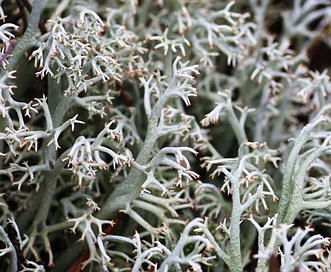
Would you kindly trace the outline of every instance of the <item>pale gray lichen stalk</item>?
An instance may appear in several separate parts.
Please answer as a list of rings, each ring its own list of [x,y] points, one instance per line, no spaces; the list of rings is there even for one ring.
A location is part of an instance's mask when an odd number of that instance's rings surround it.
[[[327,0],[312,0],[274,1],[270,0],[230,1],[217,0],[169,1],[134,0],[112,1],[68,0],[0,1],[0,271],[161,271],[271,271],[331,271],[330,236],[331,187],[330,172],[331,139],[330,56],[331,5]]]

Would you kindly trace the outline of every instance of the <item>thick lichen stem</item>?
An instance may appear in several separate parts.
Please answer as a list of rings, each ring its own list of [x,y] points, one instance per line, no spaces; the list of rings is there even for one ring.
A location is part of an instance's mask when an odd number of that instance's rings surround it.
[[[236,272],[243,271],[241,256],[240,230],[240,223],[241,219],[242,211],[239,207],[241,207],[239,177],[234,179],[232,185],[233,192],[232,197],[232,204],[233,206],[231,215],[230,236],[230,255],[229,270],[232,272]]]
[[[39,233],[38,229],[45,227],[54,195],[56,190],[58,177],[64,165],[55,163],[57,159],[57,153],[55,145],[47,146],[48,141],[44,141],[43,145],[44,155],[44,161],[49,165],[49,170],[45,173],[40,192],[34,193],[34,198],[38,200],[39,205],[35,206],[35,210],[30,230],[30,241],[34,242],[35,238]],[[56,81],[49,76],[48,78],[49,86],[49,92],[48,96],[54,99],[49,99],[49,108],[51,113],[52,119],[51,121],[55,128],[61,124],[66,113],[72,104],[72,100],[68,99],[61,94],[61,84],[56,83]],[[31,218],[31,214],[26,216]],[[28,245],[26,252],[29,248]],[[33,246],[33,244],[29,245]]]
[[[124,209],[126,205],[135,199],[140,195],[141,191],[141,187],[145,179],[145,175],[138,169],[132,168],[128,176],[124,182],[114,189],[116,190],[108,197],[102,209],[97,216],[100,218],[106,218],[122,209]],[[141,150],[137,157],[136,162],[141,165],[145,164],[149,161],[152,156],[155,144],[158,137],[157,128],[158,123],[161,112],[167,100],[167,96],[161,96],[155,105],[150,116],[145,140]]]
[[[38,32],[39,34],[39,23],[41,15],[44,5],[45,4],[47,0],[36,0],[34,2],[29,21],[28,26],[24,34],[19,40],[14,49],[12,52],[12,56],[9,59],[8,70],[10,71],[14,69],[15,69],[16,65],[18,62],[27,51],[35,42],[35,38],[37,34]]]

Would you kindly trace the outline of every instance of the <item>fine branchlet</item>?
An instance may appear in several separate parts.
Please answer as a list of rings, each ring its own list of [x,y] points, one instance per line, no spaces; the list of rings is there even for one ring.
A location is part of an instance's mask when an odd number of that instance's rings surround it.
[[[67,271],[155,271],[162,272],[179,271],[260,271],[331,271],[330,229],[331,225],[331,106],[330,59],[331,9],[329,0],[300,0],[286,1],[252,0],[248,1],[116,0],[112,1],[68,0],[0,1],[0,271],[62,272]]]

